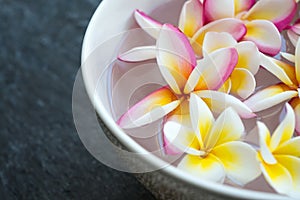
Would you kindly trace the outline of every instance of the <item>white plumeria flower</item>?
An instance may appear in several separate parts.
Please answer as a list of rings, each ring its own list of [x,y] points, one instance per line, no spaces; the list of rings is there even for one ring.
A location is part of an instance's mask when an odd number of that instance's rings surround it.
[[[208,24],[204,26],[203,3],[198,0],[189,0],[184,3],[182,8],[178,25],[179,29],[188,37],[190,41],[193,45],[194,50],[198,56],[202,57],[202,50],[201,48],[204,37],[207,32],[226,32],[231,35],[237,40],[242,39],[246,32],[246,28],[244,24],[241,20],[232,18],[222,19],[216,21]],[[156,50],[155,46],[143,46],[134,48],[120,55],[118,59],[131,62],[145,61],[144,60],[152,59],[156,57]],[[142,29],[155,39],[157,39],[161,28],[162,28],[163,24],[155,20],[143,12],[138,10],[136,10],[134,14],[135,19]]]
[[[256,82],[254,76],[258,72],[260,64],[260,57],[259,50],[253,42],[249,41],[243,41],[238,43],[231,34],[224,32],[209,32],[205,34],[203,42],[202,51],[206,53],[203,54],[209,54],[215,51],[223,48],[227,48],[231,47],[236,49],[238,54],[238,62],[231,74],[230,77],[219,90],[220,91],[233,94],[240,97],[240,98],[245,99],[251,95],[254,91],[256,86]],[[152,51],[150,47],[137,47],[119,56],[119,59],[127,61],[140,61],[150,58],[147,56],[155,56],[150,53]],[[155,54],[157,50],[157,46],[152,53]],[[198,62],[202,62],[201,58]]]
[[[206,55],[204,58],[197,63],[195,55],[191,46],[186,36],[177,28],[169,24],[165,24],[162,28],[157,41],[157,55],[156,55],[158,66],[163,77],[168,85],[157,90],[147,96],[131,108],[117,121],[121,128],[133,128],[145,125],[162,118],[170,113],[185,114],[182,112],[188,112],[187,106],[189,102],[190,95],[192,92],[211,104],[211,108],[216,112],[221,112],[228,107],[233,107],[239,114],[242,118],[250,118],[256,115],[243,103],[238,99],[225,93],[216,91],[221,87],[231,74],[238,61],[238,55],[235,48],[223,48]]]
[[[261,172],[257,158],[257,152],[249,145],[241,141],[240,140],[244,132],[244,126],[239,116],[232,108],[228,108],[215,120],[209,108],[205,102],[195,94],[191,94],[190,103],[190,117],[192,126],[190,127],[173,121],[169,121],[165,124],[164,129],[165,136],[168,141],[186,154],[177,167],[197,177],[217,182],[223,183],[226,177],[237,184],[244,185],[258,177],[261,173]]]
[[[254,43],[249,41],[243,41],[238,43],[230,34],[224,32],[222,33],[212,32],[208,32],[205,36],[203,43],[203,52],[210,53],[221,48],[225,48],[232,47],[236,49],[239,55],[238,62],[226,83],[224,87],[226,92],[227,88],[230,93],[238,96],[245,100],[248,97],[254,92],[256,85],[256,81],[254,76],[258,72],[260,65],[260,54],[258,49]]]
[[[228,0],[224,1],[216,0],[206,0],[202,2],[198,0],[189,0],[184,3],[182,8],[178,25],[180,29],[189,39],[196,54],[200,57],[203,55],[202,48],[204,38],[207,32],[225,32],[233,36],[236,41],[250,41],[254,42],[260,51],[269,55],[275,55],[280,52],[281,44],[281,39],[279,31],[286,27],[292,19],[296,11],[297,6],[294,0],[261,0],[255,3],[255,0]],[[157,40],[161,27],[164,25],[137,9],[134,14],[135,19],[142,29]],[[155,58],[155,46],[146,46],[134,48],[119,57],[122,60],[133,62]]]
[[[285,101],[290,100],[289,102],[292,106],[294,110],[296,117],[296,130],[300,135],[300,59],[300,40],[298,40],[296,47],[295,56],[290,54],[282,54],[285,58],[292,62],[293,61],[295,62],[295,66],[286,63],[267,56],[261,54],[261,65],[279,79],[282,83],[270,86],[256,93],[244,102],[246,104],[255,112],[258,112],[267,109]]]
[[[293,18],[295,14],[297,9],[297,5],[295,0],[261,0],[258,1],[254,0],[228,0],[224,1],[216,0],[204,0],[203,5],[204,14],[205,18],[208,22],[226,18],[236,18],[241,19],[244,23],[246,27],[246,33],[243,37],[243,40],[252,41],[256,44],[260,51],[266,54],[272,55],[276,55],[280,51],[281,43],[280,35],[279,31],[281,31],[289,25]]]
[[[204,4],[205,16],[207,21],[218,20],[218,19],[227,18],[238,17],[247,22],[255,20],[266,20],[270,21],[281,31],[288,26],[289,22],[291,22],[294,16],[297,9],[297,5],[295,0],[288,0],[284,1],[280,0],[229,0],[225,1],[213,0],[204,0]],[[276,12],[273,11],[276,10]]]
[[[300,136],[292,138],[294,132],[295,124],[295,118],[293,110],[289,104],[286,104],[286,110],[287,112],[285,117],[279,125],[271,136],[270,132],[264,123],[260,122],[257,122],[258,127],[259,131],[260,145],[260,150],[258,156],[261,162],[261,168],[264,176],[267,181],[278,193],[285,194],[297,199],[300,199]]]

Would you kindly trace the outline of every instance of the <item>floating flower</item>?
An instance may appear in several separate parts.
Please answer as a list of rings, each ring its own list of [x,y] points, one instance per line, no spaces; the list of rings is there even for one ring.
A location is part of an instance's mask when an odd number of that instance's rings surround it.
[[[254,76],[258,72],[260,64],[260,55],[258,50],[256,46],[253,42],[247,41],[240,42],[238,43],[230,34],[226,33],[220,33],[210,32],[205,35],[203,46],[203,52],[210,53],[220,48],[233,47],[237,50],[239,57],[238,62],[230,76],[230,77],[227,81],[227,85],[229,85],[229,89],[230,93],[238,96],[245,99],[251,95],[254,91],[256,86],[256,82]]]
[[[204,14],[207,21],[211,21],[220,19],[225,18],[231,18],[236,17],[246,21],[259,20],[266,20],[270,21],[281,31],[288,26],[288,25],[292,20],[295,14],[297,7],[295,0],[288,0],[284,1],[280,0],[258,0],[260,1],[252,0],[231,0],[227,1],[209,0],[204,0]],[[273,11],[276,10],[276,12]]]
[[[239,18],[244,22],[248,32],[244,35],[243,40],[253,41],[257,46],[261,52],[271,55],[276,55],[280,50],[281,44],[280,33],[274,28],[274,24],[278,29],[279,31],[283,30],[290,23],[294,16],[296,11],[297,7],[295,0],[260,0],[256,2],[255,0],[231,0],[227,1],[211,0],[204,0],[204,14],[205,18],[208,22],[217,20],[225,18]]]
[[[300,59],[300,39],[296,46],[295,56],[288,54],[284,54],[286,58],[291,61],[295,60],[295,66],[290,65],[281,61],[275,59],[261,54],[261,65],[270,72],[283,82],[276,85],[270,86],[258,92],[252,96],[244,102],[247,105],[255,112],[261,111],[271,107],[285,101],[289,100],[294,110],[296,117],[296,131],[300,134]]]
[[[198,56],[202,57],[202,53],[201,51],[203,39],[206,33],[211,31],[216,32],[226,32],[232,35],[236,40],[240,40],[246,33],[246,28],[242,21],[238,19],[230,18],[232,19],[222,19],[208,24],[204,26],[203,11],[203,7],[202,3],[198,0],[188,0],[183,6],[180,16],[178,28],[190,39],[190,41],[193,45],[194,50],[198,55]],[[157,40],[161,27],[162,28],[163,24],[153,19],[141,11],[137,10],[134,12],[134,16],[137,22],[144,31]],[[121,60],[137,62],[135,61],[141,61],[141,55],[143,55],[142,60],[153,59],[156,55],[156,50],[155,46],[144,46],[135,48],[124,54],[119,57]],[[197,35],[197,37],[194,36]]]
[[[227,80],[238,61],[238,55],[235,48],[223,48],[205,56],[201,61],[196,62],[196,58],[192,48],[186,36],[180,30],[169,24],[165,24],[162,28],[157,40],[157,62],[161,73],[168,85],[153,92],[131,108],[119,119],[118,124],[123,128],[132,128],[144,125],[150,123],[163,117],[173,111],[182,114],[181,111],[186,112],[185,108],[189,101],[190,93],[196,94],[208,102],[216,112],[220,112],[227,107],[233,107],[242,117],[249,118],[255,116],[249,108],[238,99],[230,95],[217,91],[224,83]]]
[[[254,91],[256,86],[256,82],[254,76],[258,72],[260,64],[260,55],[258,49],[254,43],[249,41],[243,41],[238,43],[231,35],[225,32],[220,33],[216,32],[208,32],[205,36],[202,47],[203,51],[207,54],[211,53],[216,50],[223,48],[231,47],[237,49],[239,59],[237,64],[231,75],[229,80],[225,82],[223,86],[218,91],[229,92],[242,98],[245,99],[251,95]],[[133,61],[135,62],[149,59],[150,57],[152,58],[156,54],[157,48],[155,47],[138,47],[124,53],[119,56],[119,59],[127,61]]]
[[[267,182],[279,193],[288,195],[296,199],[300,199],[300,147],[300,136],[292,138],[294,132],[295,124],[295,118],[293,110],[289,104],[286,104],[286,108],[287,112],[285,117],[275,131],[271,137],[270,132],[264,123],[260,122],[257,122],[258,127],[259,131],[260,145],[260,150],[258,156],[261,161],[261,168]]]
[[[241,141],[240,140],[243,135],[245,129],[243,124],[237,113],[232,108],[228,108],[220,114],[220,116],[215,120],[209,108],[205,102],[195,94],[191,94],[190,103],[190,117],[192,126],[190,127],[171,121],[167,122],[164,127],[164,132],[167,139],[179,149],[186,153],[186,154],[178,165],[179,168],[194,176],[213,181],[223,183],[226,177],[238,184],[244,185],[258,177],[261,173],[255,150],[249,145]]]
[[[261,52],[271,55],[275,55],[280,51],[281,43],[280,33],[277,29],[281,30],[289,24],[295,13],[297,5],[294,0],[288,0],[284,1],[280,0],[261,0],[254,4],[255,0],[232,0],[228,1],[206,0],[203,4],[198,0],[188,0],[183,6],[181,12],[178,26],[186,35],[189,38],[195,52],[200,57],[203,55],[202,46],[204,38],[207,32],[226,32],[232,35],[237,41],[244,40],[251,41],[255,43]],[[137,9],[134,15],[137,22],[148,34],[157,39],[160,30],[163,25]],[[135,55],[138,53],[144,55],[142,59],[151,59],[155,58],[155,46],[149,46],[145,47],[138,47],[138,49],[134,49],[119,58],[129,61],[138,61]],[[136,54],[129,56],[132,52],[136,52]],[[275,12],[274,13],[274,9],[279,11]]]

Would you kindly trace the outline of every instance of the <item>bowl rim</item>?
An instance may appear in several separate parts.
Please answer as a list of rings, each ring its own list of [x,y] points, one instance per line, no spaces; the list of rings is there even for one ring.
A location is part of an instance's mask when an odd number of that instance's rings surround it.
[[[163,1],[159,0],[140,0],[133,5],[124,0],[103,0],[99,5],[93,15],[88,25],[83,41],[81,55],[81,62],[82,66],[81,68],[84,84],[90,100],[99,116],[111,132],[125,147],[134,152],[143,154],[148,153],[143,159],[155,166],[161,166],[161,164],[166,162],[151,154],[144,148],[127,135],[116,123],[107,111],[101,100],[94,95],[94,89],[95,87],[89,79],[88,70],[84,63],[88,56],[95,48],[97,44],[96,44],[90,40],[96,28],[99,27],[98,23],[101,24],[101,20],[110,21],[117,24],[111,27],[116,27],[110,35],[106,33],[105,37],[99,37],[100,44],[113,35],[123,31],[127,28],[124,24],[127,19],[133,14],[127,12],[127,16],[121,19],[117,20],[107,16],[112,11],[125,8],[134,10],[138,8],[146,12],[150,12],[154,8],[158,6],[176,0],[167,0]],[[168,166],[159,170],[183,182],[206,190],[212,193],[216,193],[220,195],[237,198],[266,199],[291,199],[291,198],[277,194],[237,188],[230,186],[199,179],[196,178],[187,173],[182,171],[171,165],[166,165]]]

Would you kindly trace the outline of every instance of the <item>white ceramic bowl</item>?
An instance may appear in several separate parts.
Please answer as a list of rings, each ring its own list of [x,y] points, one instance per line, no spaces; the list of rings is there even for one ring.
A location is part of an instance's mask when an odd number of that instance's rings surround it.
[[[135,9],[140,9],[147,13],[163,4],[179,0],[140,0],[136,1],[122,0],[104,0],[99,6],[92,18],[87,29],[82,49],[82,72],[84,81],[89,97],[101,119],[112,135],[123,145],[128,149],[134,152],[143,153],[147,152],[143,147],[138,144],[121,129],[118,126],[112,116],[112,114],[108,108],[110,107],[106,79],[101,79],[99,84],[99,76],[110,76],[106,69],[110,61],[116,57],[116,50],[122,38],[117,36],[113,42],[110,39],[122,32],[126,31],[132,26],[133,20],[132,14]],[[170,165],[158,171],[137,175],[138,179],[146,185],[158,198],[165,199],[222,199],[229,198],[266,199],[287,199],[287,197],[269,193],[259,192],[236,188],[203,180],[197,179],[179,170],[175,167]],[[163,161],[154,156],[147,155],[144,159],[150,164],[156,166],[162,165]],[[100,44],[105,46],[105,51],[101,51],[101,56],[90,56]],[[110,40],[109,44],[105,45],[106,40]]]

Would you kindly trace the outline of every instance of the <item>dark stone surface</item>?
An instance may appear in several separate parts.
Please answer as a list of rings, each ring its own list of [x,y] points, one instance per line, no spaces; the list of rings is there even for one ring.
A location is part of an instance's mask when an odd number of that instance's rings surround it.
[[[0,104],[0,198],[5,200],[16,199],[147,199],[153,199],[152,195],[130,174],[118,172],[103,165],[94,159],[86,150],[79,139],[73,123],[71,105],[72,88],[76,73],[80,65],[80,56],[82,40],[88,21],[98,4],[99,0],[9,0],[0,0],[0,83],[1,87],[0,94],[1,99]]]

